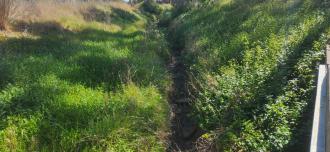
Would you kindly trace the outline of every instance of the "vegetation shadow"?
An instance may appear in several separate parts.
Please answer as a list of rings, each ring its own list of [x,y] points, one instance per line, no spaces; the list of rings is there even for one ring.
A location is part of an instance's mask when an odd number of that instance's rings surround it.
[[[87,11],[82,11],[83,16],[85,20],[86,21],[90,22],[94,21],[107,24],[115,24],[121,26],[134,23],[138,19],[136,15],[128,11],[112,7],[110,11],[101,10],[101,9],[95,7],[91,7],[86,10]]]
[[[79,88],[84,91],[93,89],[96,90],[100,87],[106,91],[116,91],[130,80],[138,82],[143,82],[140,80],[147,79],[145,75],[151,75],[154,71],[140,66],[142,61],[145,62],[143,56],[149,52],[140,49],[144,34],[141,30],[129,33],[120,31],[118,32],[112,32],[90,28],[83,29],[80,31],[71,31],[63,27],[58,22],[39,22],[33,23],[21,22],[17,22],[14,27],[14,31],[25,32],[32,36],[15,37],[9,38],[1,42],[0,49],[0,53],[2,57],[0,60],[0,89],[7,87],[9,83],[18,81],[18,86],[24,87],[24,92],[12,98],[3,108],[0,104],[0,109],[4,111],[0,115],[0,119],[5,119],[11,116],[20,116],[28,118],[32,116],[37,112],[42,112],[42,121],[39,125],[39,138],[42,139],[41,144],[47,145],[60,137],[65,131],[88,127],[88,122],[99,119],[100,115],[105,115],[104,111],[110,111],[112,107],[103,107],[107,99],[98,99],[105,102],[96,103],[95,106],[87,105],[74,106],[61,103],[62,99],[74,87]],[[129,71],[133,65],[135,71],[143,71],[136,79],[132,75]],[[149,83],[138,83],[142,86],[150,85],[150,81],[145,81]],[[50,76],[56,77],[53,79],[46,78]],[[72,100],[78,100],[77,97],[72,97]]]
[[[64,28],[59,24],[55,22],[35,23],[26,23],[22,22],[16,24],[15,29],[17,31],[26,31],[38,37],[36,38],[25,37],[21,38],[11,38],[1,43],[1,53],[14,56],[19,56],[24,60],[30,56],[41,57],[51,57],[56,63],[60,63],[68,67],[72,67],[70,71],[58,73],[60,77],[75,83],[81,83],[91,87],[95,87],[105,83],[111,86],[117,86],[126,76],[129,65],[135,65],[138,60],[129,60],[129,58],[133,58],[141,55],[146,52],[141,51],[141,44],[143,33],[142,31],[138,31],[130,33],[114,32],[115,33],[90,28],[75,32],[70,31]],[[53,72],[57,73],[56,69],[51,69],[47,68],[49,62],[45,61],[40,61],[39,65],[44,67],[42,72]],[[120,54],[126,54],[122,51],[133,51],[125,57],[121,57]],[[3,79],[1,80],[6,80],[11,76],[2,75]],[[2,61],[0,65],[9,64],[9,61]],[[29,69],[32,71],[38,71],[38,69]],[[101,43],[107,45],[93,45]],[[3,70],[10,69],[10,65],[8,68],[0,69]],[[119,54],[118,57],[112,55]]]

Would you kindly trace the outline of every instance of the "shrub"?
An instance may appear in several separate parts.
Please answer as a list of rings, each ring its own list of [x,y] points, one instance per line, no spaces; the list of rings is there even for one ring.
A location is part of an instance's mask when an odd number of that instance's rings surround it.
[[[142,5],[143,12],[144,10],[145,12],[153,14],[158,15],[161,13],[161,9],[156,3],[154,0],[149,0],[145,1]]]

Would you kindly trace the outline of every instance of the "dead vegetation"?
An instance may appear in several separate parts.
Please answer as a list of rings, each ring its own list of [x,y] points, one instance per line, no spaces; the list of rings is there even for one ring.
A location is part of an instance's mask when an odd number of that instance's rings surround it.
[[[11,33],[17,31],[18,26],[20,29],[18,31],[29,31],[28,27],[22,26],[21,22],[24,23],[31,24],[35,22],[63,22],[63,19],[69,19],[70,22],[75,22],[80,25],[82,23],[77,23],[77,20],[84,20],[87,22],[95,21],[104,24],[112,24],[121,25],[124,21],[129,23],[133,22],[137,19],[135,15],[132,15],[137,9],[128,5],[128,4],[117,1],[105,2],[107,1],[97,1],[63,0],[0,0],[0,30],[5,30],[4,33]],[[119,18],[124,20],[115,20]]]
[[[0,0],[0,30],[5,30],[6,28],[6,26],[8,22],[9,15],[11,7],[13,3],[13,1],[11,0]]]
[[[26,20],[24,21],[36,19],[40,13],[39,9],[35,6],[36,2],[35,1],[23,0],[0,0],[0,30],[10,30],[10,24],[14,23],[19,20]]]

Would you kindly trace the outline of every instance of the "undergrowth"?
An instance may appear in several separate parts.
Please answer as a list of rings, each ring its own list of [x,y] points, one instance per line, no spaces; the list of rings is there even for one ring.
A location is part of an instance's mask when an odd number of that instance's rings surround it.
[[[184,46],[185,63],[188,67],[191,79],[191,91],[195,100],[195,116],[203,128],[209,132],[202,137],[214,143],[216,148],[221,151],[304,151],[308,149],[311,119],[305,116],[312,109],[316,77],[317,65],[323,61],[326,41],[330,38],[329,11],[328,3],[322,1],[302,0],[276,1],[272,0],[258,1],[226,0],[228,1],[216,1],[211,4],[207,2],[201,6],[193,8],[178,15],[170,26],[175,30],[176,37],[181,40],[179,45]]]
[[[0,43],[0,119],[0,151],[164,151],[164,140],[167,130],[168,109],[166,99],[166,92],[169,80],[164,61],[167,56],[166,44],[162,42],[163,37],[151,23],[147,23],[148,19],[137,10],[125,4],[117,2],[109,5],[81,4],[83,9],[76,9],[77,6],[56,6],[61,4],[48,5],[41,8],[41,12],[49,9],[58,10],[45,18],[41,18],[30,21],[17,19],[12,26],[15,36],[4,36]],[[67,14],[61,14],[62,7]],[[71,10],[76,12],[70,14]],[[38,4],[44,6],[47,4]]]
[[[219,1],[191,1],[187,6],[171,10],[171,6],[159,5],[152,1],[141,2],[136,8],[120,2],[100,3],[77,3],[73,4],[61,3],[36,2],[36,17],[16,19],[11,25],[12,34],[0,34],[0,151],[165,151],[165,142],[169,126],[166,93],[171,85],[169,75],[165,66],[170,59],[164,34],[157,29],[155,22],[159,20],[158,25],[164,33],[169,32],[168,39],[172,49],[182,49],[183,60],[189,76],[191,98],[194,102],[194,116],[206,133],[200,138],[219,151],[304,151],[308,149],[317,66],[323,62],[325,45],[330,37],[330,4],[322,0],[289,0],[285,1],[271,0],[223,0]]]

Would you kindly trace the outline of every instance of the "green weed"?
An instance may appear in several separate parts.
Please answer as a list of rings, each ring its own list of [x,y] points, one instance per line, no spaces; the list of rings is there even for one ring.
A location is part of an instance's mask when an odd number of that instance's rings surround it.
[[[172,24],[177,35],[177,40],[181,40],[180,47],[184,48],[185,62],[194,77],[191,82],[197,90],[192,90],[197,100],[195,106],[195,115],[200,121],[200,125],[207,130],[211,131],[218,130],[213,134],[217,135],[216,141],[219,151],[281,151],[295,147],[296,149],[290,151],[301,151],[309,141],[301,141],[303,137],[298,135],[308,134],[306,127],[310,124],[303,124],[301,121],[304,115],[310,108],[313,91],[315,87],[315,66],[324,58],[324,47],[329,35],[329,10],[322,8],[321,2],[307,0],[277,1],[249,1],[231,0],[189,10],[178,16]],[[302,134],[302,126],[305,128]]]
[[[169,77],[164,63],[166,59],[166,46],[160,45],[163,37],[154,27],[147,28],[146,18],[138,12],[129,11],[111,7],[97,7],[92,13],[102,14],[85,22],[84,18],[62,17],[55,21],[16,22],[14,26],[18,32],[26,28],[30,36],[11,37],[1,40],[0,79],[0,115],[1,119],[0,126],[0,151],[164,151],[164,144],[159,137],[159,133],[167,131],[168,108],[166,103],[166,90],[169,83]],[[107,17],[111,18],[110,22],[103,22]]]

